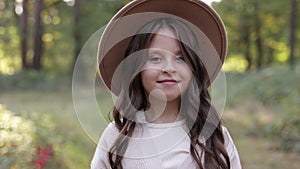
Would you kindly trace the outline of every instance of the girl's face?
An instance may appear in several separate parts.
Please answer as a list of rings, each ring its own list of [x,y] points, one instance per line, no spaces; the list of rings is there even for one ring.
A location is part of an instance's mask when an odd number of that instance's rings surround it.
[[[177,39],[174,33],[169,29],[165,28],[161,28],[153,38],[149,46],[147,60],[145,64],[141,73],[141,78],[143,86],[147,94],[156,89],[160,90],[165,96],[168,101],[172,101],[180,98],[182,94],[187,88],[192,77],[192,73],[190,69],[186,63],[182,55],[180,47]]]

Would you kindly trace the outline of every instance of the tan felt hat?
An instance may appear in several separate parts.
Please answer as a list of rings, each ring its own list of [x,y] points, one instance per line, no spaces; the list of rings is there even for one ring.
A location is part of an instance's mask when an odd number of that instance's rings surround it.
[[[101,37],[98,50],[98,62],[100,75],[107,88],[112,89],[112,79],[118,65],[121,63],[125,56],[125,51],[131,39],[143,25],[155,19],[169,17],[179,19],[187,24],[192,30],[196,36],[203,57],[203,61],[205,64],[212,83],[218,74],[221,68],[227,53],[227,39],[225,27],[221,19],[214,9],[205,3],[199,0],[133,0],[117,12],[110,21],[106,27]]]

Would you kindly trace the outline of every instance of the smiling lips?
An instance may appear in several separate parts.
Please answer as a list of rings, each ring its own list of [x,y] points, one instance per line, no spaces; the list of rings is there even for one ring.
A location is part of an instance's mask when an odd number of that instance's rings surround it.
[[[158,83],[166,85],[174,85],[178,83],[179,82],[173,79],[165,79],[167,80],[162,80],[158,81]]]

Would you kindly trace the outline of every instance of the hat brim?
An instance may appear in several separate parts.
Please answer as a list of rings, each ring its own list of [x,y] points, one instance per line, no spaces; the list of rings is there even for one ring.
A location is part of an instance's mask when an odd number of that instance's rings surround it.
[[[101,78],[107,87],[111,90],[112,88],[112,79],[116,69],[124,58],[126,49],[133,35],[145,24],[154,19],[174,16],[179,18],[185,22],[190,24],[199,42],[201,52],[203,56],[210,79],[210,84],[216,78],[221,68],[227,53],[227,39],[225,27],[221,19],[215,10],[200,0],[134,0],[122,8],[110,21],[106,27],[101,37],[98,50],[98,60],[99,70]],[[116,94],[119,94],[115,91],[112,91]]]

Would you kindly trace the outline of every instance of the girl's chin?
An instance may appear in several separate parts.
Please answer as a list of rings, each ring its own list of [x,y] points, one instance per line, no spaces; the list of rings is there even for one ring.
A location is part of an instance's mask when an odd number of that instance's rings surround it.
[[[176,100],[180,100],[181,96],[181,94],[179,90],[171,90],[159,89],[155,89],[151,91],[150,94],[148,92],[147,96],[148,94],[148,99],[152,100],[151,99],[151,98],[157,101],[166,102],[170,102]]]
[[[178,96],[171,95],[165,94],[165,97],[154,97],[158,100],[164,102],[171,102],[176,100],[180,100],[180,95]]]

